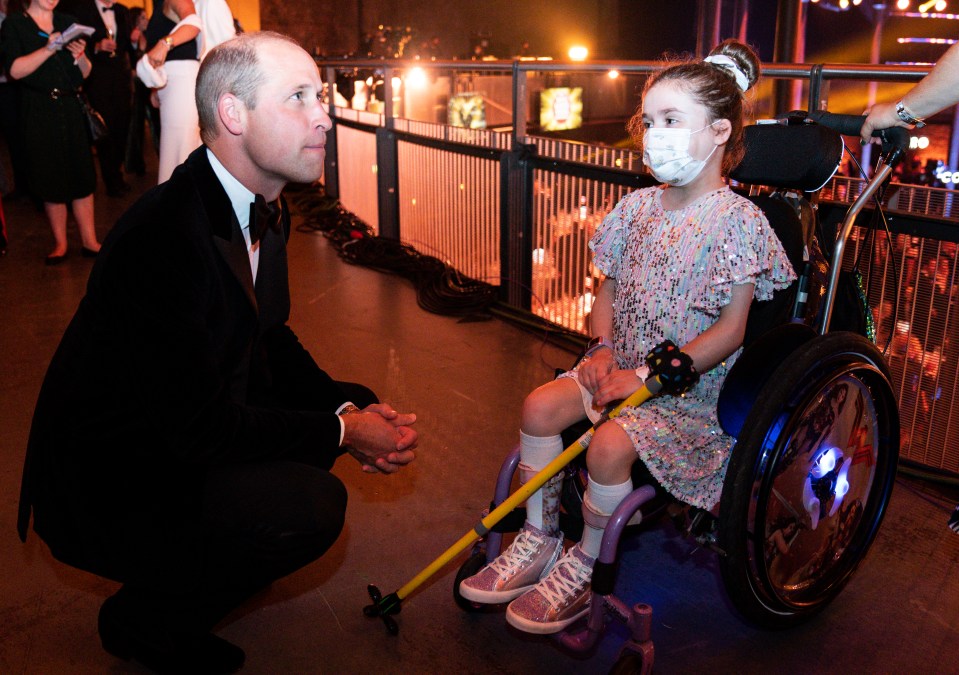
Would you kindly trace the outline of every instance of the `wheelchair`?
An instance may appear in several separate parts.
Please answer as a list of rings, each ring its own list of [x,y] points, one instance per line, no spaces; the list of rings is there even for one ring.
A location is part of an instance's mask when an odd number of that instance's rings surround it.
[[[642,602],[630,607],[613,594],[617,548],[629,522],[669,512],[686,536],[718,552],[723,585],[733,605],[746,620],[762,628],[787,628],[812,618],[838,596],[866,554],[880,526],[893,487],[899,451],[899,414],[884,355],[866,335],[866,301],[851,291],[853,303],[841,302],[850,280],[842,272],[843,254],[856,218],[890,176],[909,142],[904,128],[879,131],[884,146],[878,168],[848,212],[835,237],[829,261],[820,252],[824,237],[816,216],[818,192],[838,169],[844,148],[841,135],[858,135],[864,117],[798,111],[745,128],[747,155],[731,176],[739,186],[749,186],[750,198],[765,211],[800,279],[769,301],[752,305],[743,352],[726,378],[717,408],[722,429],[735,438],[717,515],[677,503],[646,477],[634,471],[635,490],[612,513],[593,572],[591,608],[586,618],[556,636],[567,650],[584,655],[595,645],[608,617],[625,623],[630,633],[612,673],[649,673],[655,652],[650,635],[652,608]],[[517,508],[476,544],[454,579],[453,600],[467,612],[481,609],[459,595],[459,584],[501,553],[503,534],[518,530],[526,515]],[[573,539],[583,528],[579,517],[585,467],[574,463],[565,468],[561,527]],[[507,499],[520,456],[516,446],[503,463],[496,482],[491,510]],[[568,430],[563,439],[578,438],[577,430]],[[858,299],[864,316],[854,316]]]

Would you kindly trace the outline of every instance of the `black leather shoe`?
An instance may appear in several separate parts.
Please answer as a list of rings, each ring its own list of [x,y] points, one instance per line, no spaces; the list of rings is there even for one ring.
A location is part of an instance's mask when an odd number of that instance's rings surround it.
[[[45,265],[50,266],[54,266],[59,265],[65,261],[67,257],[67,254],[63,254],[61,255],[50,255],[46,256],[45,261]]]
[[[98,255],[98,251],[95,251],[84,246],[81,249],[81,253],[82,257],[89,258],[96,258]]]
[[[98,628],[103,648],[111,654],[123,660],[133,659],[157,673],[209,675],[223,675],[236,672],[244,665],[245,655],[242,649],[211,633],[200,635],[187,635],[173,634],[156,628],[150,629],[122,614],[114,596],[104,602],[99,613]]]

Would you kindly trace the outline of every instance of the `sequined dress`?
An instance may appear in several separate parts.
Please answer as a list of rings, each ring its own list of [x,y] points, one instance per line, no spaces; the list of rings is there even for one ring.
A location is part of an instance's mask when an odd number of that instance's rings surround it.
[[[682,347],[718,320],[720,309],[731,301],[733,285],[754,283],[754,298],[769,300],[774,290],[787,286],[796,277],[780,244],[761,211],[749,201],[725,187],[708,193],[682,209],[666,211],[661,204],[662,186],[632,191],[608,214],[590,242],[596,267],[617,282],[613,311],[613,328],[617,362],[623,369],[641,366],[648,351],[667,338]],[[629,434],[639,456],[657,480],[674,496],[694,506],[710,509],[718,502],[733,440],[721,431],[715,410],[722,382],[740,351],[701,376],[699,383],[683,397],[659,396],[638,407],[626,409],[615,421]]]

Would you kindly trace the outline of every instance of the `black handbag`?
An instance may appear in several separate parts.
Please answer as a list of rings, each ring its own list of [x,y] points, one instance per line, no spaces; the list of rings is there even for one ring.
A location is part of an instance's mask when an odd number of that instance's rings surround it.
[[[109,130],[101,114],[92,107],[85,95],[81,94],[80,99],[88,125],[89,132],[92,142],[95,143],[105,138],[109,135]]]

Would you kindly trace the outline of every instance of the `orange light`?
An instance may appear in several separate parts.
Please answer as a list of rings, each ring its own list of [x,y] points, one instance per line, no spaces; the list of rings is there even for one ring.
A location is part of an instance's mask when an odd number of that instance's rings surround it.
[[[406,76],[406,82],[408,87],[418,88],[423,87],[427,84],[427,75],[425,70],[420,67],[415,67],[410,69]]]

